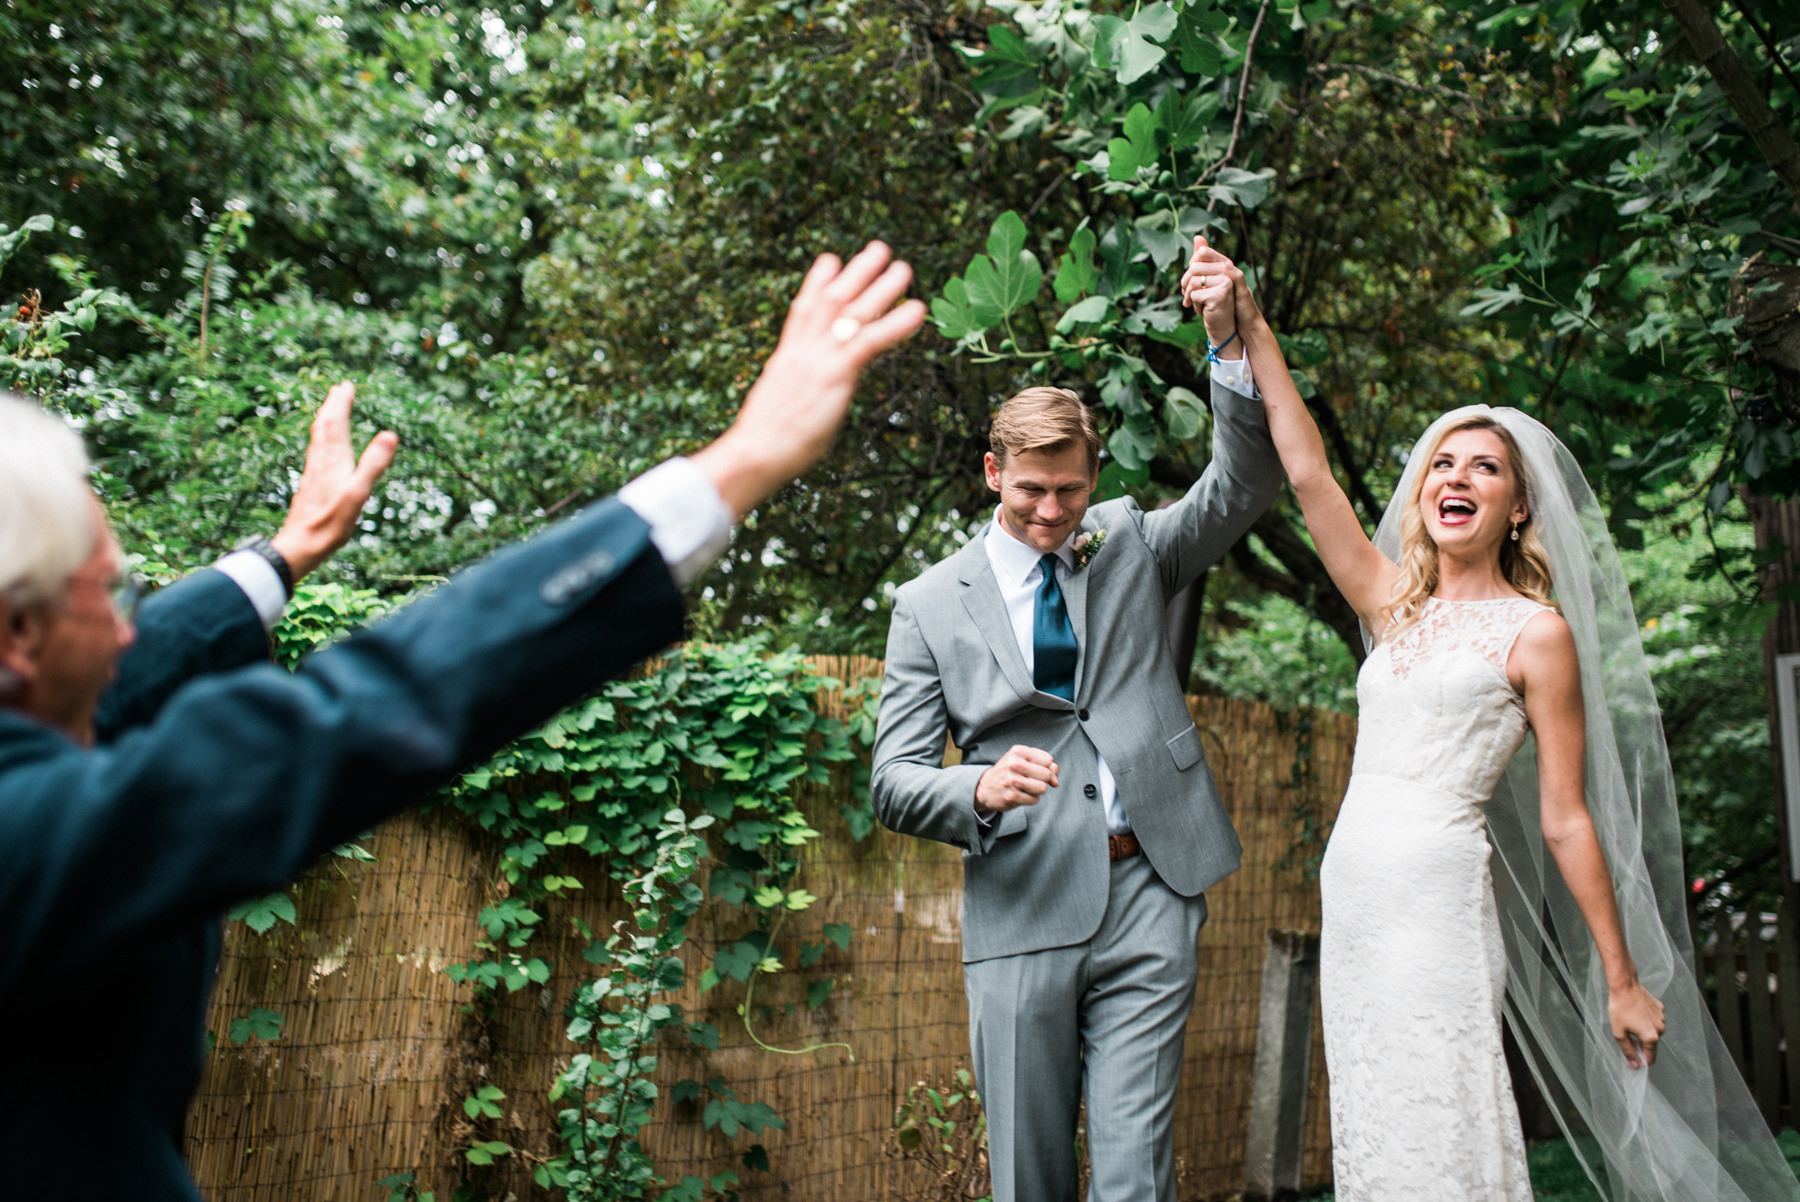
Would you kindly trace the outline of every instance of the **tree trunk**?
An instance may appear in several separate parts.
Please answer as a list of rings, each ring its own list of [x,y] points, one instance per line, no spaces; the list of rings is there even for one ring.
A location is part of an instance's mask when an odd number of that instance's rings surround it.
[[[1698,0],[1664,0],[1665,7],[1673,14],[1701,64],[1715,80],[1765,158],[1800,210],[1800,150],[1729,46],[1724,41],[1713,18]]]

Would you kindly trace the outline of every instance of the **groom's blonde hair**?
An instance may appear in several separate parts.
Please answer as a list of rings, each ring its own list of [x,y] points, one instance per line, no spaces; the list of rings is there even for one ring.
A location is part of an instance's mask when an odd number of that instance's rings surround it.
[[[994,416],[990,430],[990,448],[998,464],[1004,466],[1010,455],[1033,451],[1057,451],[1072,445],[1086,446],[1091,464],[1096,464],[1101,443],[1098,429],[1091,412],[1076,393],[1068,389],[1049,386],[1038,386],[1024,390],[1005,401]]]

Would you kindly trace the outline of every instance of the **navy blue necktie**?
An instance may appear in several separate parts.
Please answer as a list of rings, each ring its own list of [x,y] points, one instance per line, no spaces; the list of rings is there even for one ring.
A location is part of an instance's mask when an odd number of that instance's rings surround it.
[[[1043,579],[1036,593],[1033,624],[1033,684],[1040,690],[1072,701],[1078,647],[1056,574],[1057,555],[1045,554],[1040,561]]]

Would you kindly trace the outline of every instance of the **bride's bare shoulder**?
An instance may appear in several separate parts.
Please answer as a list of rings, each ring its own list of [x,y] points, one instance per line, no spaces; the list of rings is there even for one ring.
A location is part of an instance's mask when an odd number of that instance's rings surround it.
[[[1579,669],[1575,640],[1568,622],[1555,609],[1543,608],[1528,618],[1520,629],[1507,658],[1507,675],[1516,688],[1524,690],[1537,683],[1566,688],[1571,682],[1578,687]]]

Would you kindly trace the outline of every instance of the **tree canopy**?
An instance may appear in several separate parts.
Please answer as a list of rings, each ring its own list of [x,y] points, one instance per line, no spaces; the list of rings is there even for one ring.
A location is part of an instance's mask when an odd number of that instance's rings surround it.
[[[1175,304],[1174,278],[1190,238],[1201,231],[1245,265],[1290,354],[1353,505],[1372,526],[1420,429],[1453,403],[1519,404],[1555,428],[1583,462],[1644,585],[1638,600],[1666,674],[1666,714],[1697,828],[1695,874],[1732,872],[1773,812],[1761,698],[1747,690],[1762,620],[1744,492],[1789,497],[1800,485],[1792,430],[1800,413],[1796,194],[1768,127],[1794,127],[1800,22],[1781,4],[1288,0],[993,0],[531,0],[519,3],[239,0],[224,10],[160,0],[88,0],[73,6],[0,5],[0,287],[20,305],[7,331],[7,378],[83,423],[127,550],[164,577],[202,564],[284,508],[311,407],[336,377],[361,382],[363,426],[397,428],[403,456],[334,572],[343,582],[397,595],[612,489],[661,457],[697,447],[726,421],[774,339],[783,305],[810,256],[883,236],[914,264],[937,327],[877,365],[828,461],[754,514],[704,584],[695,629],[720,636],[768,627],[812,650],[881,653],[891,589],[973,535],[992,504],[977,471],[992,405],[1022,385],[1048,380],[1079,389],[1104,416],[1104,489],[1152,504],[1189,484],[1204,464],[1209,426],[1200,328]],[[1210,578],[1195,684],[1261,698],[1349,705],[1361,641],[1290,504],[1279,503]],[[1683,24],[1697,9],[1725,48],[1696,52]]]

